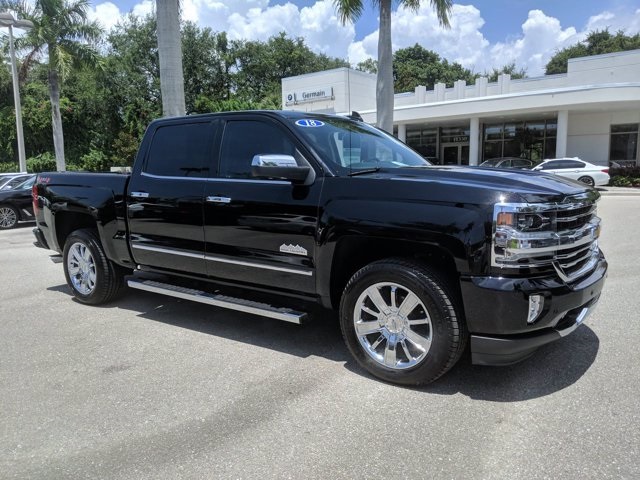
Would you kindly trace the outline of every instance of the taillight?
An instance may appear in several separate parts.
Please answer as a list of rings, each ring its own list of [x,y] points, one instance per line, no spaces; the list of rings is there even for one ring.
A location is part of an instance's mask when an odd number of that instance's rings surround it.
[[[32,188],[32,201],[34,213],[35,214],[37,213],[39,208],[38,205],[38,192],[37,183],[34,183],[33,187]]]
[[[609,168],[605,168],[600,170],[603,171],[601,172],[608,174],[609,172]]]

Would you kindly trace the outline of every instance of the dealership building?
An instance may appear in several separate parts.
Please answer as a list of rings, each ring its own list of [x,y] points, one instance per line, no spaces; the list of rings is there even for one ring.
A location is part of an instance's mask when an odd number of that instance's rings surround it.
[[[625,52],[570,59],[567,73],[514,80],[507,74],[499,75],[497,82],[488,82],[487,78],[479,77],[472,86],[459,79],[450,89],[438,82],[432,91],[418,85],[413,92],[396,93],[394,103],[394,134],[423,155],[432,159],[435,163],[476,165],[487,159],[502,157],[519,157],[535,160],[564,157],[577,157],[597,165],[606,165],[612,162],[622,165],[640,165],[638,148],[640,125],[640,49]],[[367,123],[376,123],[375,97],[376,75],[345,68],[314,73],[282,79],[283,109],[323,113],[348,114],[356,110]]]

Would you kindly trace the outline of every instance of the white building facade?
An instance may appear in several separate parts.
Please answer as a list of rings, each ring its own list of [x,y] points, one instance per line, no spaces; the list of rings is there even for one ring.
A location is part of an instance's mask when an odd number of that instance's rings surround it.
[[[465,81],[459,79],[451,89],[439,82],[432,91],[420,85],[414,91],[395,95],[394,116],[394,134],[435,163],[476,165],[491,158],[506,157],[528,158],[536,161],[548,158],[577,157],[595,164],[640,165],[639,151],[640,119],[640,50],[570,59],[567,73],[512,81],[508,74],[500,75],[497,82],[489,82],[482,76],[472,85],[466,85]],[[356,110],[367,123],[376,123],[375,98],[375,75],[343,68],[282,79],[283,109],[325,113],[348,114]]]

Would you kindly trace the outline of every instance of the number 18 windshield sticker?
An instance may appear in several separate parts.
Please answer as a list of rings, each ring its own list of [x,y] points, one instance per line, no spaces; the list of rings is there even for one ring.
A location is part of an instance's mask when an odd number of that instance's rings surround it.
[[[325,125],[325,123],[319,120],[307,119],[300,119],[295,122],[296,125],[302,127],[321,127]]]

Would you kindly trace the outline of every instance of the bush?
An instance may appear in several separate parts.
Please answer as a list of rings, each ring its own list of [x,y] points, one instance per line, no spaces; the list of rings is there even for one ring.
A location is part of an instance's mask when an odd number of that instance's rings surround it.
[[[636,166],[631,167],[612,167],[609,169],[610,181],[608,185],[620,187],[640,187],[640,167]]]
[[[609,184],[612,186],[623,187],[628,187],[632,186],[632,182],[630,178],[623,176],[614,176],[616,177],[611,177]]]
[[[636,166],[631,167],[611,167],[609,170],[609,175],[612,177],[616,177],[618,176],[632,178],[640,178],[640,167]]]
[[[34,157],[29,158],[26,160],[27,166],[27,171],[32,173],[36,173],[50,171],[56,171],[56,163],[55,156],[49,152],[45,152]]]
[[[19,170],[19,166],[17,163],[9,162],[3,162],[5,163],[0,163],[0,173],[9,173],[18,172]]]
[[[91,149],[89,152],[81,157],[80,162],[79,169],[95,172],[109,172],[112,162],[102,151]]]

